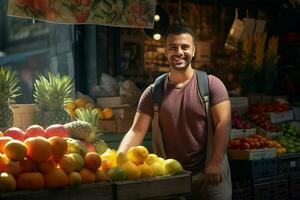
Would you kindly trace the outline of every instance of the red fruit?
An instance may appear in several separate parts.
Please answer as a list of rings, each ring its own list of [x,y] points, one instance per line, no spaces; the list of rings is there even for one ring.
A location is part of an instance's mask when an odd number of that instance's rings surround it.
[[[67,137],[69,136],[69,132],[68,131],[63,125],[59,124],[53,124],[46,128],[45,133],[45,137],[48,138],[55,136],[61,137],[62,138]]]
[[[90,6],[91,4],[91,0],[81,0],[81,4],[85,6]]]
[[[59,14],[58,13],[55,9],[51,8],[49,8],[48,10],[47,8],[46,15],[47,20],[54,21],[56,20]]]
[[[250,146],[249,142],[245,142],[241,143],[241,149],[250,149]]]
[[[83,143],[87,148],[88,152],[96,152],[96,150],[92,143],[85,141],[81,141],[81,143]]]
[[[45,137],[45,131],[43,127],[39,125],[32,125],[28,127],[25,131],[25,139],[29,138],[30,137],[34,137],[38,136]]]
[[[86,22],[86,21],[88,18],[90,14],[91,13],[87,10],[88,11],[82,11],[78,12],[75,14],[75,18],[78,23],[81,23]]]
[[[239,149],[241,144],[240,140],[230,140],[229,143],[229,148],[234,149]]]
[[[16,0],[16,4],[21,7],[25,7],[27,2],[27,0]]]
[[[34,0],[33,2],[34,8],[38,11],[45,13],[49,6],[49,0]]]
[[[25,132],[19,128],[15,127],[12,127],[8,129],[4,132],[4,136],[8,136],[12,138],[20,141],[24,141],[25,137]]]

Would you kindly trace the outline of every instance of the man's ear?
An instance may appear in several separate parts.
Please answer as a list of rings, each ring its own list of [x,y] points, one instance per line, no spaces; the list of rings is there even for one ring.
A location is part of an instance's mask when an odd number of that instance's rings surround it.
[[[195,44],[193,47],[193,50],[192,57],[194,57],[196,48]]]

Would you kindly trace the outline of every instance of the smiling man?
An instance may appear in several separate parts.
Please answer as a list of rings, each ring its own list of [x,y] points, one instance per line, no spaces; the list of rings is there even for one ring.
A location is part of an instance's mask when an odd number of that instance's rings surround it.
[[[162,100],[159,110],[154,109],[153,94],[153,84],[146,88],[141,97],[133,123],[130,129],[124,137],[119,147],[119,151],[126,152],[131,146],[140,145],[150,125],[153,117],[153,134],[160,136],[162,145],[158,145],[160,148],[153,148],[155,153],[166,158],[173,158],[177,160],[182,164],[184,169],[192,172],[193,176],[192,187],[192,198],[199,200],[227,200],[231,199],[231,188],[230,175],[226,153],[231,119],[231,109],[228,94],[224,85],[216,76],[208,75],[210,106],[214,130],[212,133],[208,131],[208,120],[204,105],[199,96],[196,72],[191,66],[191,62],[195,52],[195,44],[193,32],[188,28],[182,25],[174,24],[169,29],[165,37],[165,55],[169,63],[170,71],[164,78]],[[207,139],[209,134],[213,134],[212,141],[212,145],[208,145]],[[208,149],[211,149],[211,153],[207,155]],[[157,142],[155,137],[153,143]]]

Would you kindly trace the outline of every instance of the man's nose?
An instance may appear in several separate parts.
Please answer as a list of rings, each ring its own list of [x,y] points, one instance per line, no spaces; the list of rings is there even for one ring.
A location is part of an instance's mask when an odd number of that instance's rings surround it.
[[[179,47],[176,49],[176,53],[181,54],[183,54],[183,51],[181,47]]]

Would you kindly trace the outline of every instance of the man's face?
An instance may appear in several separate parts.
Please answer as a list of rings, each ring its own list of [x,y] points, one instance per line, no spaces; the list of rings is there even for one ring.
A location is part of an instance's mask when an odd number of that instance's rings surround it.
[[[172,34],[168,35],[165,46],[165,54],[170,65],[173,69],[180,71],[185,70],[191,63],[192,59],[194,56],[195,49],[192,36],[190,34],[184,33],[186,34],[178,34],[180,35]]]

